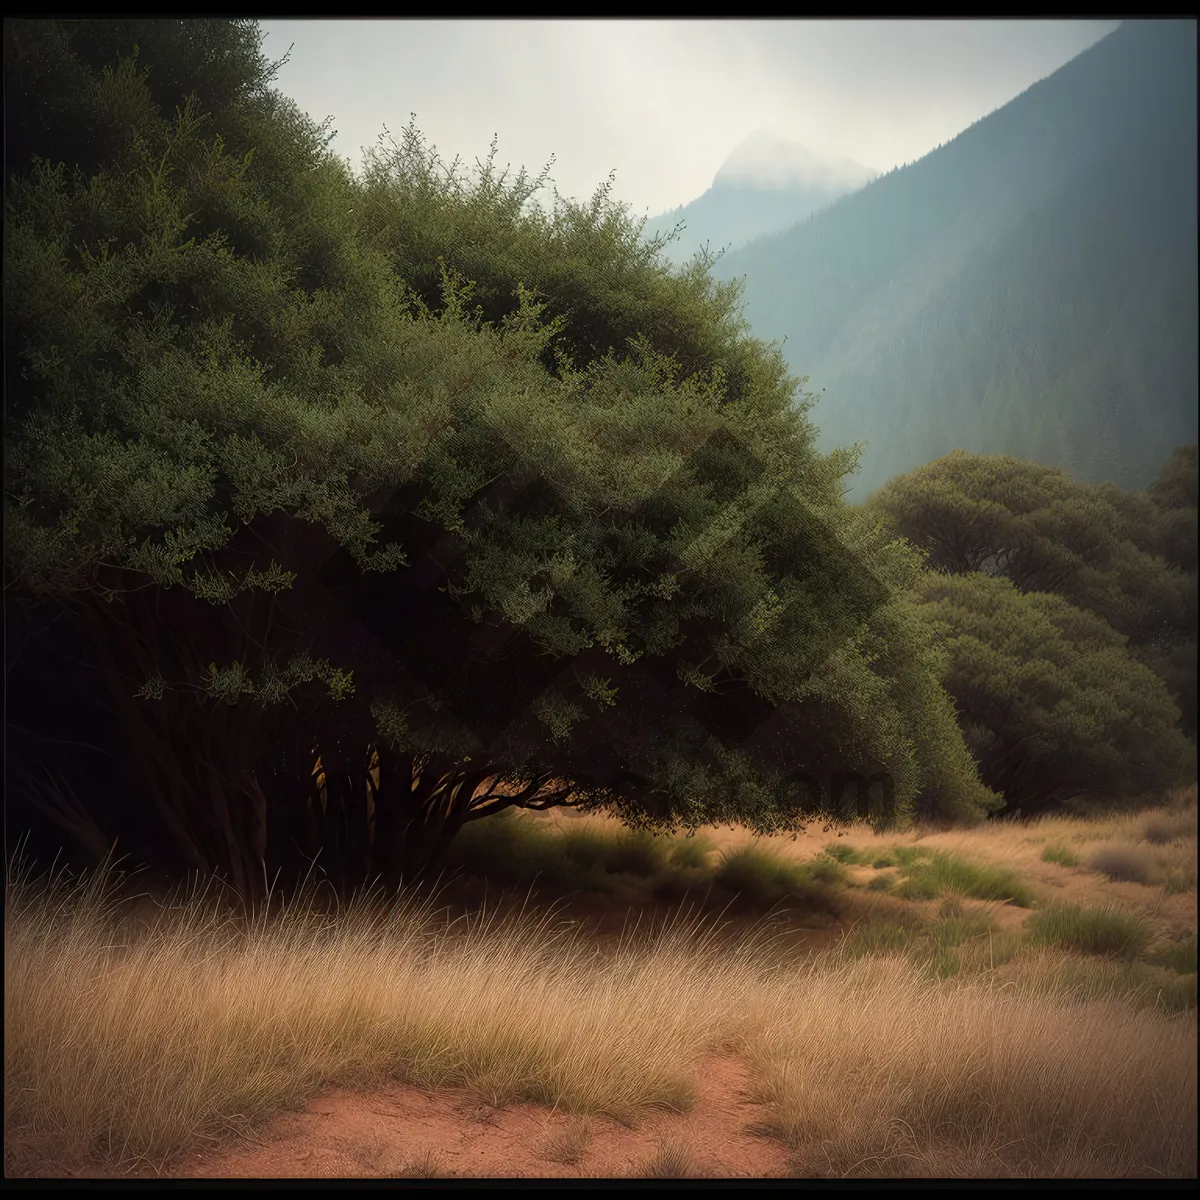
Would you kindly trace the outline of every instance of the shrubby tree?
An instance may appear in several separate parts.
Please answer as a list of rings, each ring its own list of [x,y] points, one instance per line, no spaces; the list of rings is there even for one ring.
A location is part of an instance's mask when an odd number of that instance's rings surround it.
[[[1178,730],[1178,711],[1161,680],[1126,651],[1124,637],[1103,620],[1047,592],[1022,592],[1008,579],[972,572],[960,574],[931,573],[919,594],[950,656],[946,684],[956,701],[959,717],[985,783],[1005,797],[1007,810],[1028,816],[1079,798],[1123,798],[1178,784],[1195,773],[1195,746]]]
[[[1081,483],[1060,470],[1008,457],[954,453],[889,482],[870,499],[871,507],[888,515],[899,532],[929,554],[931,565],[952,573],[981,572],[1006,578],[1023,591],[1051,592],[1099,616],[1126,638],[1130,652],[1164,679],[1182,712],[1181,727],[1194,739],[1196,728],[1195,644],[1197,615],[1196,539],[1196,452],[1194,446],[1177,449],[1156,484],[1143,493]]]
[[[1137,656],[1165,680],[1182,713],[1181,726],[1194,740],[1197,733],[1197,629],[1199,617],[1197,606],[1197,564],[1198,492],[1197,447],[1195,443],[1176,448],[1147,493],[1157,512],[1155,527],[1157,553],[1177,572],[1182,585],[1182,604],[1175,601],[1164,607],[1162,617],[1149,638],[1134,650]]]
[[[530,212],[525,178],[507,184],[484,165],[472,186],[439,168],[415,131],[359,184],[327,149],[327,133],[266,87],[270,74],[247,25],[211,26],[200,42],[226,51],[193,57],[193,24],[167,21],[109,30],[103,59],[82,22],[18,31],[32,51],[11,61],[24,112],[125,113],[98,141],[55,140],[8,181],[5,217],[5,321],[12,351],[4,474],[6,583],[19,629],[10,676],[30,695],[21,749],[29,772],[51,746],[84,742],[113,762],[110,788],[52,813],[93,849],[115,832],[141,831],[147,850],[175,868],[220,869],[251,899],[275,867],[295,876],[316,853],[343,886],[379,874],[394,883],[435,866],[460,826],[511,805],[610,804],[629,822],[660,830],[734,818],[764,832],[837,807],[824,782],[848,773],[888,780],[868,798],[877,823],[924,815],[976,817],[998,802],[979,780],[938,677],[946,660],[911,597],[921,560],[875,517],[843,505],[839,482],[853,454],[821,455],[777,350],[747,338],[734,291],[717,288],[700,265],[678,276],[638,248],[636,228],[601,190],[591,204]],[[51,677],[68,690],[40,701]]]

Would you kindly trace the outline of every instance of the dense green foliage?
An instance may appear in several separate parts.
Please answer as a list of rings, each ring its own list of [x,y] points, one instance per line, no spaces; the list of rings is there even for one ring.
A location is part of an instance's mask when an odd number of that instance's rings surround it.
[[[735,287],[714,284],[702,260],[674,275],[602,187],[589,204],[530,205],[539,181],[495,175],[490,158],[472,182],[445,168],[412,126],[374,152],[360,182],[327,149],[326,133],[270,89],[254,26],[243,22],[16,22],[6,28],[6,86],[21,98],[5,210],[5,318],[10,399],[5,422],[5,564],[13,627],[9,685],[28,692],[16,737],[26,778],[70,742],[84,814],[33,796],[90,846],[118,833],[176,866],[225,870],[244,895],[260,891],[263,866],[296,872],[316,853],[344,884],[378,873],[396,882],[435,863],[463,824],[513,805],[611,803],[631,824],[660,829],[734,818],[764,832],[837,807],[839,772],[887,778],[869,813],[881,823],[912,813],[972,818],[999,803],[979,781],[939,679],[945,660],[911,596],[920,559],[872,514],[844,506],[840,482],[854,455],[822,455],[779,352],[746,336]],[[119,764],[102,774],[81,743]]]
[[[974,456],[956,452],[889,482],[872,497],[869,507],[887,513],[904,537],[928,553],[933,566],[952,573],[981,572],[1006,578],[1023,591],[1051,592],[1099,617],[1124,638],[1130,654],[1161,677],[1182,714],[1181,727],[1193,740],[1196,734],[1197,522],[1197,461],[1195,444],[1177,448],[1147,492],[1129,492],[1110,484],[1097,487],[1076,481],[1061,471],[1002,456]]]
[[[984,779],[1006,798],[1008,806],[1026,815],[1078,797],[1123,798],[1174,785],[1195,774],[1195,747],[1178,728],[1179,713],[1162,681],[1128,652],[1123,637],[1104,621],[1049,592],[1020,592],[1007,578],[970,574],[933,576],[921,592],[941,629],[952,659],[946,685],[956,699],[960,721]]]
[[[746,314],[757,337],[786,339],[785,354],[825,393],[815,415],[823,447],[866,440],[858,495],[957,447],[1030,459],[1064,468],[1083,480],[1143,488],[1174,444],[1196,440],[1198,377],[1196,39],[1195,23],[1128,20],[1112,35],[915,164],[896,170],[799,225],[728,253],[713,269],[720,279],[746,278]]]

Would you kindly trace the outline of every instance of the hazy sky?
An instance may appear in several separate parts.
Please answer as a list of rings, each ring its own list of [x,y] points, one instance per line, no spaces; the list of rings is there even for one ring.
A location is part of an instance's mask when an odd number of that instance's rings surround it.
[[[761,127],[823,154],[850,158],[880,171],[915,160],[1011,99],[1116,28],[1116,20],[885,21],[519,20],[269,20],[263,20],[264,53],[276,60],[295,43],[274,84],[319,121],[331,113],[338,135],[332,147],[358,167],[363,146],[375,144],[384,124],[396,135],[415,112],[418,127],[446,160],[485,158],[494,134],[498,136],[497,166],[525,167],[535,176],[554,153],[551,177],[562,194],[586,198],[615,169],[614,198],[630,202],[636,214],[656,214],[701,195],[733,147]]]

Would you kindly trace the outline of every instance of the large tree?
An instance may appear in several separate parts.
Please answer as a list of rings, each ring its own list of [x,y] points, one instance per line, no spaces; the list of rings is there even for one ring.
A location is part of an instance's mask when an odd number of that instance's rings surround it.
[[[677,276],[639,246],[636,225],[600,191],[592,203],[529,211],[535,181],[495,175],[490,158],[471,187],[441,166],[411,127],[359,184],[326,149],[326,133],[265,86],[271,73],[244,23],[206,25],[201,44],[229,50],[191,58],[192,22],[124,24],[96,49],[86,22],[17,29],[26,51],[5,64],[28,112],[95,113],[103,139],[50,140],[41,158],[35,129],[20,130],[29,160],[8,182],[5,217],[5,324],[13,359],[5,431],[5,562],[15,630],[10,681],[27,693],[25,761],[44,763],[46,746],[85,742],[115,761],[102,801],[54,815],[92,846],[133,828],[165,863],[226,872],[246,896],[259,895],[266,867],[298,872],[317,851],[344,885],[379,873],[394,883],[434,865],[460,826],[510,805],[612,803],[629,821],[662,828],[736,818],[764,831],[837,806],[839,788],[881,822],[910,813],[975,816],[998,802],[979,782],[938,677],[944,659],[907,596],[920,562],[875,519],[842,505],[839,481],[853,456],[821,456],[778,352],[745,336],[734,289],[716,287],[701,267]],[[220,67],[210,109],[204,62]]]

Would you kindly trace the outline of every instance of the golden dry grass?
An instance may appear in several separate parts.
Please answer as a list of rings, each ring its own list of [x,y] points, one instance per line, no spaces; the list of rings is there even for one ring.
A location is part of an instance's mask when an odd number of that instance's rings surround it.
[[[674,915],[601,951],[589,936],[537,912],[456,920],[414,901],[384,911],[366,902],[324,915],[299,903],[267,919],[238,921],[202,892],[123,921],[104,875],[48,884],[9,870],[5,924],[5,1127],[35,1130],[67,1152],[159,1163],[188,1144],[253,1128],[329,1086],[371,1088],[389,1077],[426,1087],[467,1086],[495,1105],[526,1098],[574,1114],[606,1114],[631,1123],[649,1107],[689,1108],[698,1060],[715,1050],[734,1051],[749,1065],[772,1132],[790,1145],[798,1175],[1188,1177],[1196,1174],[1196,1001],[1176,1012],[1154,995],[1153,966],[1088,958],[1054,947],[1019,950],[1024,911],[999,903],[906,901],[845,883],[850,921],[911,917],[913,928],[960,928],[959,972],[945,980],[904,949],[852,953],[851,942],[830,943],[807,955],[762,929],[729,934],[709,919]],[[1145,831],[1153,814],[877,837],[864,829],[843,830],[843,843],[872,851],[916,843],[1017,871],[1055,899],[1082,899],[1054,878],[1098,888],[1135,911],[1162,943],[1195,929],[1195,892],[1176,894],[1041,860],[1047,838],[1086,849]],[[1183,829],[1152,845],[1195,855],[1195,789],[1159,812],[1152,830]],[[799,838],[769,840],[780,855],[811,859],[838,831],[814,830]],[[690,1169],[666,1149],[642,1171],[657,1176]],[[565,1161],[583,1149],[577,1128],[546,1152]],[[708,831],[717,852],[749,843],[744,832]],[[548,830],[569,820],[605,828],[605,817],[535,819]],[[403,1164],[406,1175],[435,1172],[431,1163]]]
[[[797,1173],[809,1176],[880,1175],[940,1176],[966,1174],[1049,1177],[1185,1175],[1195,1171],[1195,1015],[1169,1018],[1150,1008],[1137,1012],[1123,1002],[1071,999],[981,981],[931,987],[901,956],[861,959],[853,970],[827,970],[805,988],[805,1004],[787,1018],[767,1013],[743,1052],[761,1082],[761,1095],[777,1108],[772,1126],[795,1149]],[[1140,1113],[1134,1131],[1130,1111]]]

